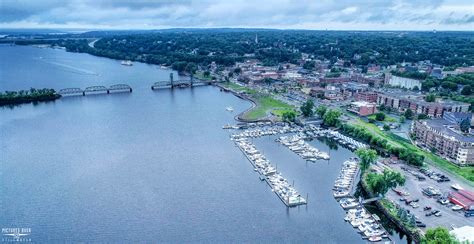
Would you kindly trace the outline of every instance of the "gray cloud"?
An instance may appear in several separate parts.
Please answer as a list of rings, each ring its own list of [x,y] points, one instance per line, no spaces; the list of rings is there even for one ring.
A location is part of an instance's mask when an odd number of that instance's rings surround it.
[[[297,1],[287,0],[175,0],[156,1],[150,0],[70,0],[66,1],[52,0],[0,0],[0,27],[62,27],[137,28],[141,29],[175,27],[258,27],[281,28],[300,28],[367,29],[404,29],[408,28],[419,29],[443,28],[448,29],[473,29],[474,4],[469,0],[377,0],[361,0],[357,1],[349,0],[301,0]]]

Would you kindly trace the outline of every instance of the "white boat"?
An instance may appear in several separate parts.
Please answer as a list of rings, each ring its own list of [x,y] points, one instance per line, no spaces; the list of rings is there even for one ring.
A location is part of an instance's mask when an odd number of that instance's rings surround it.
[[[134,65],[133,64],[132,61],[128,60],[123,60],[122,62],[121,60],[121,65],[130,66]]]
[[[230,106],[225,108],[227,109],[226,110],[230,112],[233,112],[235,110]]]
[[[369,241],[372,242],[378,242],[382,240],[382,237],[378,236],[373,236],[369,238]]]

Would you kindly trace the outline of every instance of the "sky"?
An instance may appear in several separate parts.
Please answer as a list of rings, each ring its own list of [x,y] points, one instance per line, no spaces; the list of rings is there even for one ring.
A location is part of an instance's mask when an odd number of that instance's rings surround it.
[[[94,29],[152,29],[175,28],[216,28],[221,27],[252,28],[354,30],[474,30],[474,0],[311,0],[150,0],[0,0],[0,28],[71,28]]]

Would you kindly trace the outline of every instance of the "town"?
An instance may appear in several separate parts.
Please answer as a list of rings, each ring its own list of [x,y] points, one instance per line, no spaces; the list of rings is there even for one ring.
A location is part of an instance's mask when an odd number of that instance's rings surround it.
[[[132,69],[138,63],[159,64],[160,71],[171,72],[169,89],[193,89],[193,81],[216,86],[220,92],[228,92],[251,103],[251,107],[244,111],[236,111],[236,124],[226,124],[221,128],[231,131],[230,138],[251,164],[261,181],[266,183],[287,208],[297,208],[311,204],[312,197],[298,190],[266,154],[260,151],[253,138],[268,137],[293,152],[302,160],[316,164],[331,158],[331,154],[310,144],[312,140],[329,140],[353,152],[354,156],[340,162],[342,170],[335,181],[332,195],[345,212],[345,219],[363,238],[373,242],[391,240],[387,230],[381,226],[380,215],[384,215],[414,241],[419,242],[439,233],[449,233],[460,241],[469,240],[473,234],[474,197],[474,67],[472,53],[440,55],[451,50],[426,50],[419,43],[411,50],[401,38],[423,38],[436,44],[436,35],[452,40],[452,49],[459,48],[466,36],[456,33],[410,33],[400,32],[359,34],[332,32],[279,31],[175,30],[161,33],[138,34],[106,33],[65,34],[59,37],[49,34],[40,36],[19,34],[1,37],[0,42],[44,48],[64,49],[69,52],[85,53],[119,60],[124,69]],[[35,97],[25,91],[0,93],[0,104],[17,100],[29,102]],[[377,48],[374,42],[385,38],[392,40],[395,51],[388,48]],[[190,79],[190,84],[173,85],[173,72],[177,72],[181,79]],[[365,50],[348,42],[354,36],[370,46]],[[375,204],[380,214],[371,214],[364,204]],[[363,189],[365,199],[355,193],[357,188]],[[61,97],[53,90],[48,90],[48,96]],[[318,37],[316,45],[311,42],[311,35]],[[225,109],[232,114],[235,109],[228,105]],[[299,36],[297,41],[289,38],[294,34]],[[149,81],[153,91],[160,90],[154,85]],[[131,92],[132,88],[126,84],[126,90]]]

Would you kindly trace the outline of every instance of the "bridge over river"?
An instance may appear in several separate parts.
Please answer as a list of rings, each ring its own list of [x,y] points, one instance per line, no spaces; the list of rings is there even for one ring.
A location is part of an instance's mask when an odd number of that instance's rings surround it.
[[[103,86],[93,86],[87,87],[83,90],[80,88],[67,88],[59,90],[59,94],[63,96],[72,95],[80,95],[84,96],[90,94],[102,94],[100,93],[106,94],[122,92],[132,92],[132,88],[129,85],[125,84],[117,84],[109,87]]]
[[[173,73],[170,73],[170,79],[165,81],[159,81],[154,83],[151,87],[152,90],[159,89],[180,87],[180,88],[198,86],[206,85],[210,85],[216,83],[216,81],[208,81],[196,79],[191,75],[190,80],[174,80],[173,77]]]

